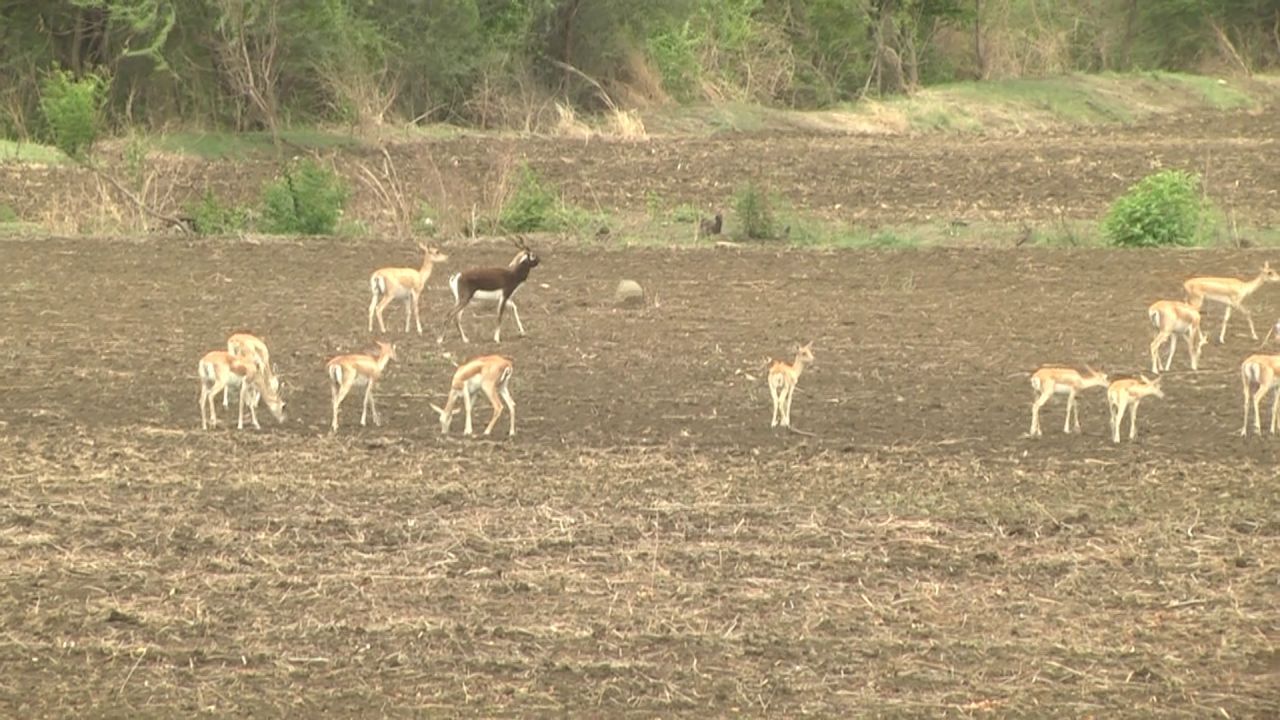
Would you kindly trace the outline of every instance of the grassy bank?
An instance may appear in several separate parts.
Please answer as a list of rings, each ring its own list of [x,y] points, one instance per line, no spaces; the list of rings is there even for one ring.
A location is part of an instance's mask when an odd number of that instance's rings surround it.
[[[651,131],[676,133],[759,132],[794,130],[894,134],[917,132],[952,132],[969,133],[1023,131],[1087,125],[1134,123],[1173,113],[1247,110],[1258,109],[1280,102],[1280,77],[1220,78],[1163,72],[1133,74],[1073,74],[1047,78],[958,83],[928,87],[908,97],[866,101],[830,110],[806,112],[780,111],[737,103],[711,107],[687,107],[652,113],[644,119]]]

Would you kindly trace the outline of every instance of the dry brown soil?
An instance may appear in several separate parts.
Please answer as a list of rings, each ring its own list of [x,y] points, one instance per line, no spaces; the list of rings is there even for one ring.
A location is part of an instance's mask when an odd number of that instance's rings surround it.
[[[488,343],[489,313],[467,313],[474,343],[436,342],[447,270],[509,259],[507,246],[453,243],[424,300],[429,335],[404,335],[399,307],[388,314],[399,356],[378,392],[384,426],[359,428],[357,399],[348,400],[339,434],[327,434],[326,356],[366,348],[367,275],[377,265],[415,261],[412,245],[373,240],[34,239],[0,241],[0,559],[0,715],[16,717],[330,716],[714,716],[1273,717],[1280,713],[1280,497],[1275,470],[1280,440],[1240,436],[1239,360],[1256,347],[1240,318],[1193,374],[1179,354],[1162,398],[1142,404],[1138,442],[1110,445],[1101,392],[1082,397],[1083,436],[1063,436],[1061,401],[1046,408],[1044,438],[1029,440],[1029,370],[1042,362],[1088,362],[1116,373],[1142,371],[1150,335],[1144,309],[1197,270],[1244,276],[1273,255],[1257,251],[948,250],[836,251],[609,249],[541,242],[542,265],[518,297],[529,336]],[[263,413],[263,431],[199,430],[195,361],[242,327],[268,339],[285,382],[288,419],[280,426]],[[491,441],[440,436],[427,403],[442,400],[454,358],[494,350],[515,358],[519,437]],[[812,338],[818,362],[802,378],[793,413],[802,435],[770,430],[763,362]],[[653,301],[643,310],[614,309],[610,294],[621,276],[645,283]],[[1262,333],[1280,313],[1280,287],[1266,285],[1251,302]],[[1251,198],[1275,192],[1277,169],[1253,162]],[[1000,203],[1010,215],[1029,211],[1014,189],[1002,188]]]
[[[1280,217],[1280,107],[1239,114],[1194,113],[1127,126],[1105,126],[1034,134],[978,137],[932,134],[887,137],[822,134],[739,134],[704,137],[654,138],[647,142],[466,135],[434,140],[387,141],[404,193],[411,200],[424,199],[455,226],[477,209],[484,213],[510,185],[515,169],[526,163],[562,191],[567,202],[612,213],[644,213],[653,201],[666,208],[689,202],[708,211],[729,208],[734,192],[750,180],[761,183],[806,214],[867,227],[936,223],[1024,223],[1046,231],[1058,218],[1095,220],[1115,197],[1146,175],[1161,169],[1186,169],[1203,175],[1208,195],[1241,226],[1275,226]],[[64,224],[90,206],[101,213],[125,215],[133,211],[125,200],[86,171],[72,167],[32,168],[0,165],[0,200],[26,221]],[[279,164],[271,160],[206,161],[173,157],[149,160],[156,172],[148,198],[160,208],[177,213],[210,190],[224,203],[256,205],[263,185],[278,172]],[[354,195],[349,214],[374,228],[389,224],[387,204],[372,190],[359,166],[380,173],[381,150],[367,148],[324,155],[348,176]]]

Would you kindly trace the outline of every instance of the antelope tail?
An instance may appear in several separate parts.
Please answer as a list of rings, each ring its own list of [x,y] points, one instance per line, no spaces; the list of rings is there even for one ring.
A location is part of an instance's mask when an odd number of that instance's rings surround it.
[[[1252,386],[1256,386],[1260,384],[1261,377],[1261,369],[1258,363],[1246,363],[1242,368],[1242,375],[1247,382]]]

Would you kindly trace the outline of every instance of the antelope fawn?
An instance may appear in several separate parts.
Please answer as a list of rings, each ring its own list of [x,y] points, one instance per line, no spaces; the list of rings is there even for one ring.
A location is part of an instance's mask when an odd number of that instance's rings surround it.
[[[1277,386],[1277,376],[1280,372],[1280,355],[1262,354],[1252,354],[1241,363],[1241,379],[1244,398],[1244,418],[1240,432],[1240,436],[1247,436],[1251,407],[1254,420],[1253,424],[1256,434],[1261,434],[1260,404],[1267,394],[1275,390],[1273,397],[1270,430],[1271,434],[1275,434],[1277,429],[1277,410],[1280,406],[1280,390]]]
[[[1110,421],[1113,443],[1120,443],[1120,429],[1126,410],[1130,411],[1130,421],[1129,440],[1136,438],[1136,417],[1139,405],[1144,398],[1152,396],[1163,398],[1164,394],[1161,388],[1161,378],[1149,379],[1144,376],[1136,378],[1125,378],[1116,380],[1109,385],[1107,393],[1110,412]]]
[[[270,354],[266,343],[253,334],[242,332],[233,334],[227,338],[227,352],[231,354],[257,362],[259,368],[265,375],[269,383],[274,382],[278,387],[278,382],[275,378],[276,372],[271,363]],[[228,405],[228,388],[223,389],[223,405],[225,409]]]
[[[1094,387],[1105,387],[1108,383],[1108,376],[1086,365],[1086,372],[1082,373],[1073,368],[1061,366],[1042,366],[1032,374],[1030,381],[1033,391],[1038,395],[1033,402],[1031,427],[1028,434],[1034,437],[1043,435],[1039,416],[1041,408],[1056,394],[1067,394],[1067,409],[1063,432],[1069,435],[1073,421],[1076,432],[1080,431],[1077,396],[1078,392]]]
[[[1196,308],[1184,302],[1164,300],[1156,302],[1149,307],[1148,316],[1158,332],[1150,344],[1150,354],[1153,373],[1160,373],[1159,350],[1167,339],[1169,346],[1168,354],[1163,366],[1163,370],[1169,370],[1176,347],[1178,334],[1184,336],[1187,345],[1191,369],[1198,370],[1198,360],[1204,346],[1208,341],[1201,329],[1201,314]]]
[[[217,424],[215,401],[216,394],[228,388],[238,389],[238,429],[244,429],[244,409],[248,405],[253,428],[261,429],[255,411],[261,399],[265,400],[269,409],[279,423],[284,421],[284,403],[279,396],[279,381],[274,377],[269,378],[260,368],[256,361],[219,350],[207,353],[197,364],[201,387],[199,402],[203,429],[216,428]]]
[[[442,434],[447,434],[457,410],[457,401],[461,397],[465,411],[465,421],[464,436],[473,434],[472,415],[474,394],[483,392],[493,408],[493,415],[484,432],[485,436],[490,435],[502,412],[504,401],[509,411],[509,437],[514,437],[516,430],[515,404],[509,389],[509,383],[513,373],[513,362],[504,356],[490,355],[475,358],[458,367],[453,375],[450,391],[444,409],[432,404],[431,406],[439,415]]]
[[[802,346],[798,346],[794,360],[791,364],[781,360],[773,361],[769,366],[768,383],[773,403],[771,427],[783,426],[791,428],[791,408],[795,388],[806,364],[814,362],[812,341]]]
[[[332,417],[331,430],[336,432],[339,424],[339,408],[350,391],[357,386],[364,386],[364,394],[360,424],[366,426],[366,414],[371,410],[375,426],[381,424],[373,397],[374,386],[381,377],[390,361],[395,358],[395,350],[393,345],[383,342],[378,342],[378,355],[358,354],[341,355],[330,359],[326,365],[326,371],[330,380],[332,407]]]

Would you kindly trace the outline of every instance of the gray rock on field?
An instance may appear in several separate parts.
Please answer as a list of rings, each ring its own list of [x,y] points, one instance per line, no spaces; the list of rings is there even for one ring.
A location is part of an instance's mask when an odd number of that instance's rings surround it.
[[[615,303],[621,306],[630,307],[643,306],[645,301],[645,295],[644,290],[640,284],[632,280],[624,280],[620,281],[615,291]]]

